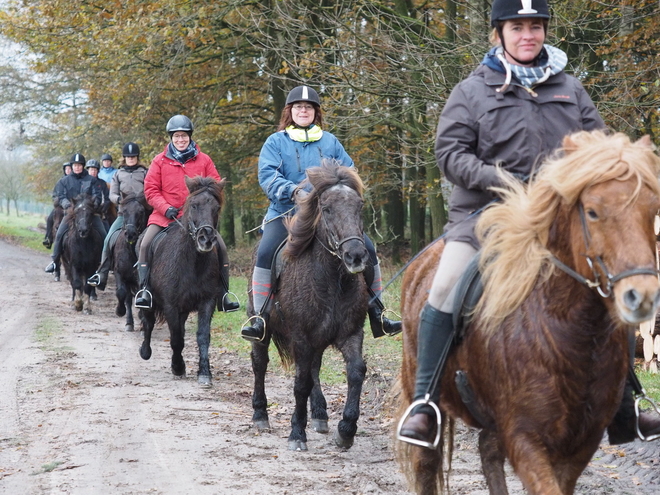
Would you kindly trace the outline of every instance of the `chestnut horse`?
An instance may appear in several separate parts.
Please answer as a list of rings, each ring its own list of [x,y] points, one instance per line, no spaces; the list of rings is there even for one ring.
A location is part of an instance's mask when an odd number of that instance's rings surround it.
[[[273,310],[267,326],[268,333],[264,342],[253,342],[251,355],[254,374],[253,422],[259,430],[270,429],[265,390],[265,378],[269,357],[268,349],[271,336],[285,365],[295,362],[296,369],[294,387],[295,405],[288,442],[289,450],[307,451],[307,405],[309,399],[313,429],[321,433],[328,433],[327,404],[320,386],[319,375],[323,354],[332,345],[341,352],[345,362],[348,386],[345,406],[334,436],[334,443],[341,448],[350,448],[353,444],[360,412],[360,398],[367,367],[362,356],[363,328],[369,299],[365,279],[361,272],[366,269],[369,258],[365,245],[361,215],[363,203],[363,184],[356,171],[331,160],[324,160],[322,166],[307,169],[307,176],[314,189],[298,205],[298,211],[287,225],[289,235],[283,257],[285,261],[272,304]],[[250,301],[247,314],[255,315]]]
[[[594,454],[621,401],[629,365],[629,335],[640,322],[654,318],[660,293],[656,265],[654,217],[660,206],[659,161],[647,136],[633,143],[623,134],[609,135],[598,131],[577,133],[564,139],[563,154],[546,162],[535,179],[527,186],[507,180],[508,189],[498,190],[503,200],[483,213],[476,228],[482,243],[480,263],[485,291],[461,339],[449,355],[442,377],[439,403],[443,419],[443,438],[435,451],[397,442],[399,460],[418,493],[433,494],[442,489],[445,476],[442,460],[446,449],[451,454],[454,418],[480,430],[479,445],[484,474],[491,494],[507,494],[503,465],[507,457],[529,494],[558,495],[572,494],[578,478]],[[426,300],[444,243],[438,242],[408,268],[402,287],[404,343],[401,377],[401,411],[412,402],[416,367],[418,316]],[[463,402],[456,383],[465,376],[472,399],[469,409]]]

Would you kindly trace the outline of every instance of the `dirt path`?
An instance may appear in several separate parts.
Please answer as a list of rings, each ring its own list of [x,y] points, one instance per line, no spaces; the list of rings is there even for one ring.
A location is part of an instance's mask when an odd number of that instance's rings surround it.
[[[42,269],[48,262],[47,256],[0,242],[0,494],[305,494],[409,494],[391,450],[392,418],[381,402],[389,383],[372,373],[367,380],[356,444],[348,451],[340,451],[333,445],[331,436],[309,432],[308,452],[288,452],[286,442],[292,402],[291,379],[270,373],[267,384],[273,432],[259,435],[251,426],[251,371],[248,361],[213,348],[214,387],[205,390],[196,383],[196,348],[193,338],[187,338],[186,358],[190,378],[174,381],[169,370],[170,350],[165,327],[155,331],[151,361],[143,361],[138,354],[140,334],[123,332],[123,320],[114,316],[111,292],[101,293],[92,316],[77,314],[69,306],[70,291],[65,282],[55,283]],[[604,448],[580,480],[578,493],[652,494],[660,492],[660,456],[658,445],[645,445],[638,442],[624,449]],[[487,494],[477,458],[475,433],[461,430],[450,482],[454,494]],[[331,430],[340,416],[345,386],[327,389]],[[510,482],[511,494],[524,493],[513,475]]]

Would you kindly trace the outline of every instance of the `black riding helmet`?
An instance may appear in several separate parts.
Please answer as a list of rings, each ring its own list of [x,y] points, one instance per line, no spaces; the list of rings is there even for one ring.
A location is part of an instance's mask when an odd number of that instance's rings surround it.
[[[320,99],[318,93],[312,88],[308,86],[302,85],[292,89],[287,96],[285,104],[287,105],[292,104],[298,102],[309,102],[314,104],[315,106],[320,107]]]
[[[192,121],[188,117],[184,115],[175,115],[169,120],[167,124],[166,129],[170,137],[177,131],[182,131],[186,132],[190,136],[192,136],[194,128]]]
[[[64,162],[62,166],[63,173],[66,173],[66,167],[71,167],[71,163],[69,162]]]
[[[98,161],[94,159],[87,160],[85,168],[87,169],[92,168],[100,169],[100,165]]]
[[[122,156],[125,157],[139,157],[140,153],[140,151],[139,146],[135,143],[131,142],[124,144],[122,151]]]
[[[504,42],[504,37],[502,31],[502,27],[503,21],[517,19],[533,18],[538,19],[544,19],[543,25],[547,36],[547,23],[550,18],[548,5],[546,0],[493,0],[491,15],[491,24],[497,31],[503,50],[517,62],[522,64],[522,62],[514,57],[508,52]]]
[[[71,164],[72,165],[76,163],[79,163],[85,166],[86,162],[85,156],[79,153],[75,153],[71,158],[70,160]]]
[[[106,160],[113,161],[113,159],[111,155],[107,153],[104,153],[101,157],[100,159],[101,161]]]
[[[493,0],[491,15],[491,26],[497,28],[499,21],[524,18],[533,18],[550,19],[550,15],[548,5],[546,0]]]

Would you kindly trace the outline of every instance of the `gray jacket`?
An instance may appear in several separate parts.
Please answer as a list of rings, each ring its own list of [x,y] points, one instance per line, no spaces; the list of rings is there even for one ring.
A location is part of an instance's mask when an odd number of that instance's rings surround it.
[[[495,164],[500,163],[504,169],[515,174],[528,175],[537,163],[560,146],[565,135],[581,130],[592,130],[606,127],[588,94],[577,79],[563,72],[555,75],[533,89],[533,94],[514,81],[503,93],[495,91],[504,84],[505,75],[481,64],[474,72],[454,88],[442,112],[437,131],[435,151],[438,166],[454,187],[450,197],[446,240],[467,242],[479,249],[474,230],[478,215],[465,220],[469,215],[490,202],[496,196],[487,189],[498,184]]]
[[[121,166],[113,176],[110,187],[110,201],[116,204],[120,203],[123,197],[129,194],[133,194],[144,197],[144,180],[147,173],[148,169],[141,165],[131,167]]]

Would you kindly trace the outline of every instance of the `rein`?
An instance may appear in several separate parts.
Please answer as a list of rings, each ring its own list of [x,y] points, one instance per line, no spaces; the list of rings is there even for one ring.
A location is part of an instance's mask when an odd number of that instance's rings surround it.
[[[581,275],[552,255],[551,261],[560,269],[580,283],[591,289],[596,288],[601,297],[606,298],[611,297],[613,285],[617,282],[625,278],[638,275],[651,275],[658,276],[658,270],[653,268],[635,268],[623,271],[616,275],[612,275],[601,257],[597,256],[594,264],[594,259],[585,254],[585,257],[595,280],[590,280]],[[579,212],[583,233],[586,248],[589,249],[589,242],[591,238],[586,221],[583,204],[579,203]],[[605,277],[605,285],[603,288],[603,283],[601,275]],[[596,267],[600,267],[600,274],[599,272]]]
[[[198,227],[194,225],[194,223],[190,219],[187,230],[177,217],[174,220],[183,230],[187,232],[194,241],[197,241],[197,236],[199,232],[205,229],[210,229],[217,236],[218,234],[217,229],[209,224],[202,225]]]

